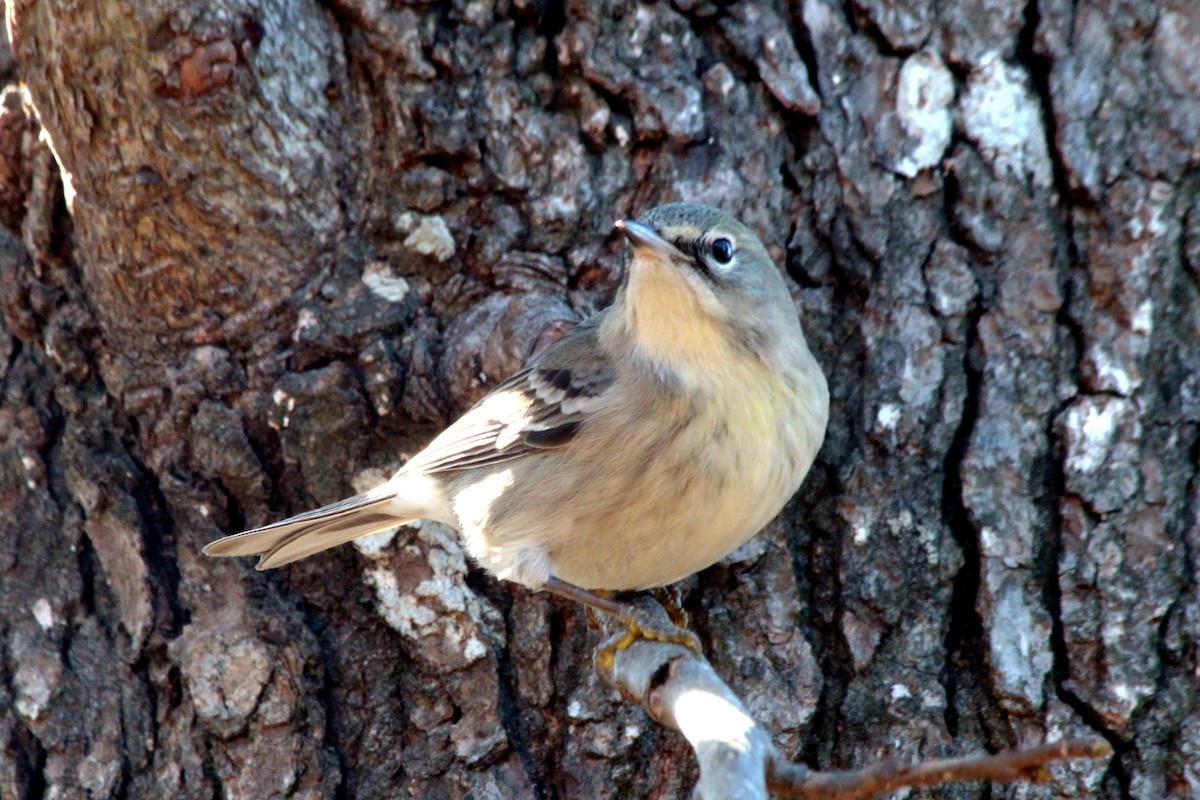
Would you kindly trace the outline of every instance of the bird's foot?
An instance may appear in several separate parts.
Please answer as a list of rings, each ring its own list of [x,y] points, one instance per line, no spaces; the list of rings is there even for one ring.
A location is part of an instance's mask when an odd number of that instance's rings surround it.
[[[689,630],[676,623],[671,614],[652,598],[644,597],[637,602],[626,604],[626,611],[612,616],[624,627],[618,630],[600,645],[593,658],[597,667],[607,672],[612,671],[617,653],[628,648],[640,639],[679,645],[693,652],[698,656],[704,656],[699,638]],[[686,625],[686,614],[683,621]]]
[[[598,649],[594,660],[598,667],[611,671],[617,653],[629,647],[640,638],[683,646],[699,656],[703,656],[702,646],[698,637],[686,628],[687,616],[679,604],[678,597],[668,600],[669,611],[652,598],[644,596],[631,602],[623,602],[551,577],[542,587],[551,592],[583,604],[589,609],[603,613],[625,626],[609,637]]]

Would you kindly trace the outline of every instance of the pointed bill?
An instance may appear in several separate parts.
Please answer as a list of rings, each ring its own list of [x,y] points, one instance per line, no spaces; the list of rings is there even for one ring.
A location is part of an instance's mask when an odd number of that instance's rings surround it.
[[[614,226],[626,236],[635,252],[640,251],[651,253],[659,257],[678,258],[682,255],[675,246],[660,236],[653,228],[632,220],[618,220]]]

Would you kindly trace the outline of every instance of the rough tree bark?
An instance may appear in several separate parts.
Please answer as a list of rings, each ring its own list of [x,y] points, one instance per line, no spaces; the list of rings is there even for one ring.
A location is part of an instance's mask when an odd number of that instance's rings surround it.
[[[1058,769],[1054,783],[1033,787],[958,786],[916,796],[1158,798],[1199,795],[1200,520],[1200,18],[1191,0],[857,0],[613,2],[306,0],[7,1],[13,55],[0,65],[10,83],[0,109],[0,578],[0,797],[681,797],[696,779],[688,745],[601,686],[588,661],[594,637],[579,609],[476,574],[446,531],[429,526],[259,575],[248,562],[204,560],[198,548],[218,535],[337,498],[380,477],[536,348],[604,301],[618,277],[620,247],[610,222],[673,198],[718,204],[760,230],[794,281],[797,305],[833,389],[834,415],[818,465],[789,509],[749,546],[684,586],[711,661],[784,751],[815,767],[850,768],[889,754],[912,760],[1098,732],[1115,745],[1113,760]]]

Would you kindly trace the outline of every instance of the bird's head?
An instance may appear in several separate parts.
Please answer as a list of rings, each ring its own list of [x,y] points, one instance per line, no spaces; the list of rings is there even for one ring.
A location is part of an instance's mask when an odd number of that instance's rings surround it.
[[[679,203],[655,207],[635,221],[625,220],[615,223],[631,244],[625,279],[614,309],[623,320],[633,341],[654,360],[670,363],[702,363],[724,353],[771,361],[781,346],[788,347],[787,339],[803,340],[796,312],[779,272],[756,234],[731,216],[706,206]]]

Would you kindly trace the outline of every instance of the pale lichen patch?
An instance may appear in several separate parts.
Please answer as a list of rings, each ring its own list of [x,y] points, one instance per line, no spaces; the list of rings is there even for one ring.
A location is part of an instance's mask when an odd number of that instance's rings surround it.
[[[1040,107],[1030,88],[1024,70],[1005,62],[998,53],[993,52],[984,56],[969,77],[966,90],[960,103],[960,113],[962,124],[967,134],[991,163],[997,177],[1013,176],[1019,179],[1031,178],[1035,186],[1047,188],[1052,184],[1052,172]]]
[[[950,110],[955,91],[953,76],[943,62],[934,53],[922,52],[909,57],[901,67],[896,90],[896,114],[907,137],[914,143],[895,165],[895,171],[909,178],[938,163],[950,142],[952,129],[952,116]]]
[[[456,243],[444,218],[438,215],[420,216],[407,213],[401,215],[398,226],[409,232],[403,243],[408,249],[421,255],[430,256],[443,263],[456,253]]]
[[[385,301],[394,303],[402,301],[410,291],[410,284],[404,277],[395,275],[387,264],[380,262],[371,262],[365,266],[362,275],[362,280],[371,292]]]

